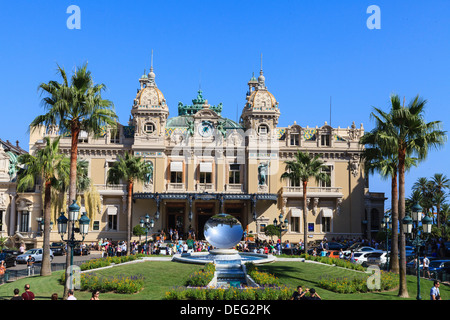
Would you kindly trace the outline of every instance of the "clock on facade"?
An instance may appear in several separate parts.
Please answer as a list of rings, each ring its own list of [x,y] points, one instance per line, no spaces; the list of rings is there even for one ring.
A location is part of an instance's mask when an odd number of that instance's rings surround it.
[[[198,128],[199,134],[203,137],[209,137],[212,135],[213,131],[213,126],[210,122],[204,121]]]

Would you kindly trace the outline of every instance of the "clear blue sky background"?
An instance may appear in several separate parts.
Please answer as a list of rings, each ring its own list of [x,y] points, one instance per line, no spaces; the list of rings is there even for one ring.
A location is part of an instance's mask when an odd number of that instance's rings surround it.
[[[261,52],[266,85],[279,102],[281,113],[279,126],[291,125],[295,119],[302,126],[319,126],[330,119],[330,95],[332,99],[331,126],[348,127],[354,121],[358,127],[362,122],[366,130],[372,129],[373,123],[369,116],[374,105],[388,111],[390,93],[396,93],[409,100],[418,94],[427,99],[426,121],[442,120],[446,131],[449,120],[450,70],[450,1],[269,1],[265,0],[253,1],[66,1],[4,1],[0,9],[0,98],[0,139],[19,142],[28,151],[28,124],[43,111],[37,89],[40,82],[56,80],[56,63],[70,71],[87,60],[96,82],[106,83],[108,90],[103,96],[114,102],[121,123],[127,123],[139,83],[138,79],[150,66],[150,52],[154,49],[154,68],[158,86],[164,94],[172,116],[177,115],[177,102],[190,103],[195,96],[200,84],[205,96],[211,104],[224,103],[224,116],[234,119],[244,106],[247,83],[253,72],[258,76]],[[428,160],[407,175],[407,194],[413,182],[420,176],[430,177],[438,172],[450,175],[448,169],[449,146],[429,154]],[[81,8],[81,30],[68,30],[66,8],[73,3]],[[381,30],[368,30],[366,22],[370,15],[366,11],[369,5],[378,5],[381,10]],[[390,182],[371,177],[371,191],[384,192],[390,197]]]

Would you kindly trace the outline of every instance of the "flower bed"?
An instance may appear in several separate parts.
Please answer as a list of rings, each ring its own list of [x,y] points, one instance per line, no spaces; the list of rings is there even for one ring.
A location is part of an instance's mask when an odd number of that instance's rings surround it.
[[[380,271],[380,284],[379,288],[372,287],[374,288],[368,288],[367,281],[370,275],[365,275],[356,276],[351,278],[347,277],[337,278],[330,278],[332,279],[326,277],[321,279],[318,284],[320,287],[337,293],[342,293],[346,294],[351,293],[364,293],[372,291],[384,291],[393,289],[397,287],[399,282],[398,275],[394,274],[395,273]]]
[[[109,266],[114,263],[114,264],[118,264],[122,263],[136,260],[147,255],[141,254],[138,254],[134,255],[118,256],[103,258],[101,258],[89,260],[84,263],[79,267],[82,271],[95,269]]]
[[[98,290],[101,292],[112,292],[124,294],[131,294],[136,293],[143,289],[144,285],[144,277],[140,275],[136,276],[129,276],[121,275],[110,277],[106,277],[102,276],[92,273],[83,273],[80,277],[80,290],[85,291],[93,291]],[[60,281],[61,283],[65,283],[65,273],[62,273]]]
[[[305,259],[318,262],[331,265],[334,265],[345,268],[364,272],[366,270],[362,265],[358,264],[352,263],[349,261],[337,258],[324,257],[308,255],[309,254],[303,254],[299,256]]]
[[[212,280],[214,276],[215,270],[215,265],[211,263],[207,263],[203,269],[194,273],[190,275],[186,283],[187,286],[194,287],[204,287],[208,285]]]
[[[242,289],[232,287],[225,289],[210,289],[198,288],[194,289],[176,288],[167,292],[166,291],[165,300],[286,300],[290,299],[292,292],[291,288],[284,286],[278,287],[269,287],[253,288],[249,287]]]

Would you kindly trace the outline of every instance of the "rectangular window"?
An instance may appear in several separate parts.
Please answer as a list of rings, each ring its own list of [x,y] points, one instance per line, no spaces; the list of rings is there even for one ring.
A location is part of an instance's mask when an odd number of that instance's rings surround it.
[[[320,181],[320,187],[324,188],[325,187],[331,187],[331,166],[327,166],[320,171],[324,172],[328,177],[328,182]]]
[[[118,128],[114,128],[110,130],[110,143],[119,143],[119,134],[120,132]]]
[[[98,231],[100,228],[100,222],[98,221],[94,221],[93,224],[93,231]]]
[[[300,232],[300,217],[291,217],[290,228],[291,228],[291,232]]]
[[[177,172],[172,171],[171,173],[170,180],[171,183],[182,183],[182,172],[175,171]]]
[[[299,144],[299,134],[297,133],[291,133],[290,136],[290,145],[293,146],[298,146]]]
[[[322,217],[322,232],[331,232],[331,218],[329,217]]]
[[[200,176],[199,181],[201,183],[211,183],[212,181],[212,177],[211,172],[200,172]]]
[[[321,135],[321,145],[324,146],[330,146],[330,135],[328,134],[324,134],[326,135]]]
[[[30,213],[27,211],[23,211],[21,215],[20,232],[28,232],[29,230],[29,221]]]
[[[314,232],[314,223],[308,223],[308,232]]]
[[[238,164],[230,164],[229,171],[229,184],[240,184],[240,165]]]
[[[260,233],[264,233],[265,232],[266,224],[260,224],[259,234]]]
[[[117,215],[108,215],[108,230],[117,230]]]

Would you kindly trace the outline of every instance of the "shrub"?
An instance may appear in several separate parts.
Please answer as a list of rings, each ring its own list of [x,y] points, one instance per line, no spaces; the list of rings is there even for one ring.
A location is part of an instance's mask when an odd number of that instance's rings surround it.
[[[209,282],[211,282],[214,276],[215,270],[215,265],[211,263],[207,263],[203,269],[194,273],[190,275],[186,283],[187,286],[196,287],[203,287],[207,286]]]

